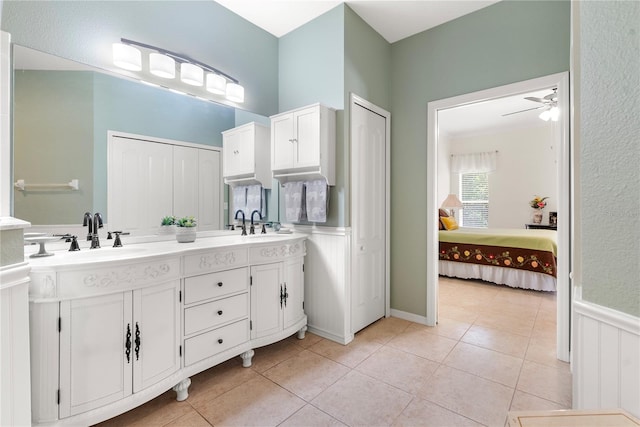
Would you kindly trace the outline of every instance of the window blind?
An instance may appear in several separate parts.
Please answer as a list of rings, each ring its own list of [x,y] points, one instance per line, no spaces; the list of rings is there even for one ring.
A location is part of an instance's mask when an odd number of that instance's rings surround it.
[[[462,225],[466,227],[488,228],[489,200],[489,186],[487,173],[465,173],[460,175],[460,187],[461,201],[463,205],[462,218]]]

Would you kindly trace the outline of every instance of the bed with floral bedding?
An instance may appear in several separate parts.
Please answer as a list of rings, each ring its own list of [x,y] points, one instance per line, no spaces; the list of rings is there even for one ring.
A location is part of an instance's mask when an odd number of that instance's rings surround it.
[[[515,229],[494,229],[464,228],[448,229],[444,227],[439,232],[439,275],[468,279],[477,279],[513,287],[543,291],[556,291],[557,268],[556,263],[557,251],[556,230]]]

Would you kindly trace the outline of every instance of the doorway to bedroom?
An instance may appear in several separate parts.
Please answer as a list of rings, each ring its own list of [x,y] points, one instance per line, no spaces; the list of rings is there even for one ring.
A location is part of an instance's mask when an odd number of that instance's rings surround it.
[[[556,344],[558,360],[569,361],[570,313],[571,298],[569,274],[570,258],[570,197],[568,85],[568,73],[562,73],[428,103],[428,223],[427,244],[434,256],[427,260],[427,324],[436,324],[439,314],[439,298],[438,273],[451,277],[469,278],[541,291],[526,291],[533,297],[556,288]],[[545,245],[558,245],[546,249],[551,260],[542,260],[523,253],[518,253],[509,245],[499,245],[503,251],[498,253],[478,253],[486,264],[453,262],[464,257],[474,262],[474,249],[454,240],[440,255],[439,213],[455,215],[455,220],[446,222],[471,227],[481,233],[479,245],[490,246],[489,240],[496,233],[522,234],[529,239],[527,228],[545,228],[536,234],[546,234],[550,239]],[[536,197],[544,198],[543,221],[538,224],[534,222],[530,205]],[[512,268],[517,263],[526,268],[521,271]],[[441,232],[450,240],[454,233]],[[507,251],[507,258],[496,261]],[[444,212],[437,210],[442,206],[447,207]]]

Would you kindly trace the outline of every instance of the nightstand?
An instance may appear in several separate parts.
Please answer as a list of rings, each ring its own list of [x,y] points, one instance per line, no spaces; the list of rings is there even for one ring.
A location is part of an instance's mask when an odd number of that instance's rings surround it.
[[[557,230],[557,225],[533,224],[525,224],[526,229],[542,229],[553,230]]]

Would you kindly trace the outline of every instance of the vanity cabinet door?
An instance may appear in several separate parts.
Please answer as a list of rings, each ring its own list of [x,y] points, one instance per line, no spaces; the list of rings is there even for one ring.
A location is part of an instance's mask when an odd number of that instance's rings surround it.
[[[293,259],[285,262],[284,267],[285,276],[284,283],[285,298],[283,310],[284,312],[284,327],[285,329],[294,324],[304,317],[304,284],[303,259]]]
[[[294,162],[293,167],[298,168],[320,166],[320,106],[315,106],[297,111],[293,113],[294,121],[294,135],[295,140],[294,149]]]
[[[132,292],[126,292],[104,296],[64,301],[60,303],[60,364],[59,417],[63,418],[88,411],[122,399],[132,393],[133,346],[127,356],[127,342],[133,343],[132,302]]]
[[[276,263],[251,267],[251,316],[252,324],[251,339],[259,338],[279,332],[282,328],[283,311],[281,305],[281,291],[283,291],[283,263],[280,262]]]
[[[271,165],[273,170],[277,170],[288,169],[294,166],[294,147],[295,143],[294,122],[293,113],[288,113],[272,118],[271,125],[271,142],[272,146]]]
[[[135,393],[162,380],[177,371],[180,367],[179,344],[180,305],[179,300],[179,279],[168,283],[133,291],[132,349],[133,371],[133,392]]]
[[[254,149],[254,127],[245,125],[227,133],[223,133],[223,142],[224,160],[223,177],[234,177],[255,174]]]

